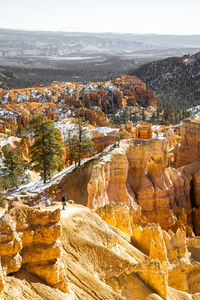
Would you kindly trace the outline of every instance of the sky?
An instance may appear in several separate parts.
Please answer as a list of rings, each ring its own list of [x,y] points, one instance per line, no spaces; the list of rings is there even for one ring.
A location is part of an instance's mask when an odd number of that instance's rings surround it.
[[[75,31],[100,32],[140,33],[175,34],[200,34],[200,0],[116,0],[25,0],[0,0],[0,28],[24,29],[29,30],[52,30]]]

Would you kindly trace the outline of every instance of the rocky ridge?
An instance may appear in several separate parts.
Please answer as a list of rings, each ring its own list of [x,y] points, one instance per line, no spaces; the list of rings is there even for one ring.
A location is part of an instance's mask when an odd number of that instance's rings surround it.
[[[179,147],[170,145],[170,153],[167,139],[134,139],[124,140],[120,142],[120,147],[111,146],[105,149],[104,152],[91,159],[82,166],[69,172],[63,172],[61,178],[54,182],[37,194],[37,197],[29,195],[28,186],[25,190],[24,199],[38,202],[44,199],[59,200],[64,192],[67,194],[68,199],[72,199],[76,202],[97,210],[100,215],[105,219],[110,219],[112,225],[116,224],[120,225],[123,221],[119,215],[124,214],[128,216],[126,233],[131,233],[133,224],[140,224],[144,225],[150,222],[155,222],[160,224],[162,229],[175,231],[179,228],[186,227],[187,234],[191,236],[193,230],[198,235],[199,193],[199,171],[200,167],[198,159],[198,145],[196,153],[192,158],[189,154],[190,146],[185,149],[189,151],[185,153]],[[174,168],[177,158],[175,158],[182,153],[183,157],[189,156],[189,160],[185,161],[186,165],[179,165],[179,168]],[[191,145],[195,144],[198,140],[195,134],[190,139]],[[198,123],[190,122],[194,132]],[[182,140],[184,145],[184,135],[183,133]],[[173,166],[169,166],[172,160]],[[129,226],[129,215],[131,227]],[[175,157],[173,162],[172,155]],[[172,143],[172,137],[169,142]]]
[[[35,114],[43,112],[50,118],[56,120],[71,116],[84,117],[94,126],[99,126],[108,125],[108,119],[104,112],[109,113],[113,112],[113,109],[123,109],[128,106],[156,106],[156,97],[155,92],[146,90],[146,85],[136,77],[122,76],[114,81],[90,83],[78,82],[73,82],[69,83],[63,82],[54,82],[49,86],[43,87],[39,87],[17,90],[0,90],[0,99],[1,103],[0,108],[0,130],[3,134],[8,129],[16,128],[18,125],[25,126],[29,123],[31,117]]]

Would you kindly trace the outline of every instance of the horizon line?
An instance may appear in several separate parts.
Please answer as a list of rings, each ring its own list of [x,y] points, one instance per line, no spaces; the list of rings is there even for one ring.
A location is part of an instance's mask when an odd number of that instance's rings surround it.
[[[173,36],[200,36],[200,32],[199,34],[187,34],[179,33],[181,34],[167,33],[153,33],[155,32],[148,33],[124,32],[105,31],[100,32],[96,31],[82,31],[81,29],[79,30],[71,30],[53,29],[30,29],[16,28],[0,27],[0,30],[11,30],[16,31],[39,32],[52,32],[73,33],[98,34],[109,34],[134,35],[154,35]]]

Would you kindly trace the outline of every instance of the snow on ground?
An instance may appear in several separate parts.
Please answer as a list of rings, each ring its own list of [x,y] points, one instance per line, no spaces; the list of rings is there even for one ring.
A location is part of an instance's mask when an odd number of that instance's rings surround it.
[[[158,130],[160,127],[160,125],[153,125],[152,128],[152,130]]]
[[[11,137],[1,138],[0,139],[0,148],[1,148],[9,144],[10,145],[13,147],[14,147],[14,143],[16,142],[20,142],[21,139],[16,137],[10,136]]]
[[[111,85],[107,83],[105,85],[105,89],[111,92],[115,93],[117,89],[112,85]]]
[[[31,90],[31,95],[35,98],[37,96],[38,92],[38,90]]]
[[[52,186],[52,185],[57,184],[62,180],[62,178],[73,171],[75,167],[73,165],[64,169],[60,172],[56,173],[45,185],[42,180],[40,180],[35,182],[31,182],[27,184],[22,185],[18,188],[9,192],[8,191],[8,195],[16,196],[23,195],[23,197],[36,196]],[[92,159],[94,157],[82,160],[81,165]]]
[[[27,102],[28,100],[29,99],[25,96],[23,95],[19,95],[16,91],[15,93],[15,98],[18,103]]]
[[[76,127],[75,124],[72,123],[67,121],[67,119],[64,119],[55,123],[55,127],[59,130],[64,138],[66,138],[68,136],[68,132],[71,131],[75,131]]]
[[[200,112],[200,105],[198,105],[196,106],[191,108],[186,111],[188,111],[192,112],[192,118],[197,119],[199,118]]]
[[[0,213],[0,220],[2,218],[5,213],[5,211],[1,212]]]
[[[165,139],[165,134],[163,133],[158,133],[160,134],[153,133],[152,136],[153,139]]]
[[[7,104],[8,102],[9,92],[7,92],[2,98],[1,100],[1,104]]]
[[[61,122],[62,125],[63,123],[64,122],[71,116],[72,112],[70,109],[66,111],[66,109],[64,108],[59,108],[58,110],[57,108],[57,113],[59,117],[60,120],[63,120],[58,122],[56,124],[55,122],[55,126],[57,124],[59,126],[60,126],[60,122]],[[65,102],[64,98],[63,101]],[[60,104],[62,101],[61,99]]]
[[[67,137],[69,131],[71,130],[72,132],[76,130],[76,125],[68,121],[67,122],[68,118],[66,119],[64,119],[55,123],[55,127],[60,131],[63,137]],[[93,129],[90,130],[86,127],[84,128],[88,130],[88,135],[91,139],[92,137],[92,132],[98,132],[105,135],[106,136],[111,132],[119,132],[119,128],[101,127],[100,127]],[[70,112],[71,114],[71,111]]]
[[[52,96],[51,90],[50,90],[46,88],[45,89],[45,94],[50,97]]]
[[[109,134],[111,132],[115,132],[113,131],[118,132],[119,132],[120,129],[118,128],[102,127],[97,127],[99,128],[92,129],[91,132],[97,132],[105,135],[106,137],[108,133]]]
[[[7,118],[17,119],[19,115],[17,113],[13,113],[13,112],[8,110],[4,108],[0,108],[0,117]]]

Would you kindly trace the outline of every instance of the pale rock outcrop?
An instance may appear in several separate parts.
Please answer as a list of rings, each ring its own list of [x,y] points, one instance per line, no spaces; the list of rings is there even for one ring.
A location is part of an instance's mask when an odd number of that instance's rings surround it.
[[[147,291],[147,286],[166,299],[167,295],[167,278],[162,266],[159,261],[151,261],[147,260],[147,256],[130,244],[130,237],[119,230],[106,224],[97,214],[85,207],[77,206],[76,210],[72,210],[72,215],[70,215],[70,209],[72,205],[68,204],[69,213],[63,213],[63,217],[62,221],[63,227],[63,232],[62,237],[64,252],[64,258],[68,263],[67,273],[69,270],[69,281],[73,280],[79,272],[79,282],[85,282],[85,284],[81,284],[84,290],[87,291],[90,289],[90,297],[87,298],[92,300],[93,289],[90,287],[98,284],[99,288],[95,289],[95,296],[99,299],[124,299],[131,299],[135,293],[136,299],[144,299],[144,292],[147,296],[153,292],[148,289]],[[145,284],[143,290],[143,294],[138,291],[132,291],[132,286],[136,281],[136,276],[141,285]],[[129,283],[125,291],[123,287],[125,283]],[[79,297],[85,299],[80,292]],[[113,287],[109,291],[108,287]],[[111,296],[108,296],[108,290]],[[104,285],[101,284],[104,280]],[[87,277],[87,282],[85,281]]]
[[[139,249],[147,255],[150,261],[158,260],[161,264],[165,273],[165,275],[168,281],[168,285],[172,287],[177,290],[191,293],[195,293],[200,291],[199,277],[199,268],[200,264],[195,258],[191,256],[191,249],[193,249],[193,252],[197,251],[200,244],[195,242],[196,238],[190,239],[188,240],[191,242],[187,243],[186,234],[183,229],[178,229],[176,233],[175,233],[170,230],[167,232],[161,229],[159,225],[154,224],[150,224],[143,228],[140,226],[135,227],[133,231],[133,235],[131,239],[133,245]],[[188,244],[191,246],[188,249]]]
[[[62,248],[59,239],[61,234],[60,215],[60,210],[52,211],[41,211],[37,209],[34,209],[19,203],[10,206],[8,210],[0,220],[0,253],[3,272],[6,274],[17,272],[22,267],[35,274],[52,286],[57,287],[66,292],[67,290],[67,283],[65,273],[65,268],[59,259],[61,255]]]

